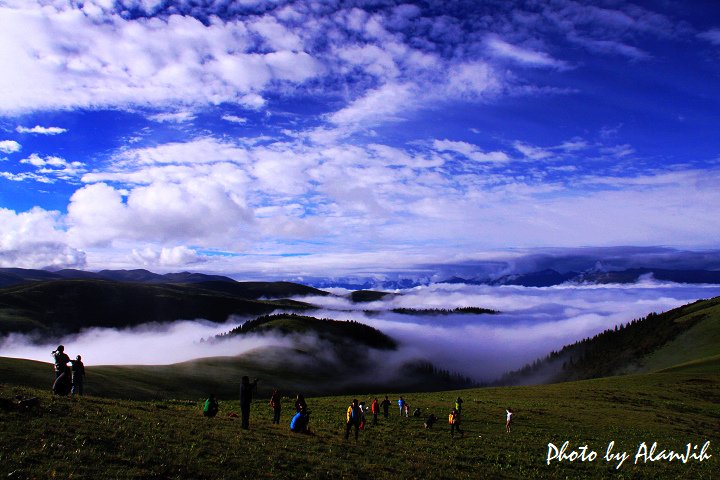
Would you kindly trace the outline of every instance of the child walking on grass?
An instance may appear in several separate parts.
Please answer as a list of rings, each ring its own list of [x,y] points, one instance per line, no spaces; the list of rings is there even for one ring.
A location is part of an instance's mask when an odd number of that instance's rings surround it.
[[[513,414],[513,410],[512,409],[508,407],[506,410],[507,417],[506,418],[506,432],[510,434],[511,429],[510,428],[511,423]]]

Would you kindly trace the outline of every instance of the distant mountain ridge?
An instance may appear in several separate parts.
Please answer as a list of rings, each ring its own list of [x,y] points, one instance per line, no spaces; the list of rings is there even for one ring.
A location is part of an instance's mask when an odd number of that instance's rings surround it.
[[[460,283],[480,285],[514,285],[532,287],[546,287],[558,285],[565,283],[580,284],[609,284],[613,283],[622,284],[636,283],[644,277],[651,278],[658,281],[693,284],[720,284],[720,271],[704,270],[679,270],[652,268],[635,268],[616,271],[596,271],[576,272],[572,271],[563,273],[550,269],[529,273],[505,275],[494,279],[484,278],[469,278],[453,277],[441,283]]]
[[[303,283],[318,288],[342,288],[350,290],[389,290],[406,289],[438,283],[500,286],[505,285],[513,285],[531,287],[548,287],[566,283],[575,284],[608,284],[612,283],[625,284],[635,283],[647,276],[659,281],[693,284],[720,284],[720,271],[696,269],[669,269],[645,267],[619,270],[608,270],[562,271],[550,269],[494,276],[483,275],[479,276],[458,275],[446,277],[442,280],[434,279],[427,275],[422,275],[415,279],[407,278],[392,280],[367,277],[315,278],[304,279]]]
[[[231,290],[238,288],[235,284],[243,284],[248,286],[252,283],[263,285],[282,283],[307,286],[315,291],[300,292],[296,295],[328,294],[318,289],[329,288],[342,288],[350,290],[371,290],[375,289],[390,290],[406,289],[438,283],[503,286],[510,285],[533,287],[548,287],[565,283],[576,284],[626,284],[635,283],[645,277],[667,282],[694,284],[720,284],[720,271],[697,269],[667,269],[650,267],[619,270],[594,270],[562,272],[554,269],[545,269],[536,271],[509,274],[495,277],[452,276],[440,281],[431,279],[429,275],[422,275],[416,278],[403,278],[392,280],[367,277],[308,278],[292,282],[239,282],[227,276],[188,272],[158,274],[144,269],[124,270],[104,270],[93,272],[71,269],[53,271],[34,269],[0,268],[0,288],[31,282],[66,279],[87,279],[156,284],[168,283],[175,284],[192,284],[214,282],[216,290],[224,289]]]
[[[211,281],[237,282],[233,279],[225,276],[186,272],[162,274],[157,274],[144,269],[124,270],[105,270],[94,272],[72,269],[65,269],[54,271],[35,269],[7,268],[0,268],[0,288],[10,286],[37,281],[72,279],[97,280],[108,280],[124,282],[151,283],[195,283]]]
[[[41,336],[51,336],[79,332],[82,328],[97,327],[121,328],[152,322],[203,319],[218,322],[226,321],[230,315],[256,315],[267,314],[279,309],[288,310],[305,310],[313,307],[306,303],[286,298],[299,295],[325,295],[325,292],[302,285],[285,282],[260,282],[208,281],[193,283],[144,283],[99,279],[53,279],[31,281],[0,289],[0,335],[13,332],[22,333],[35,332]],[[154,278],[142,274],[131,278]]]

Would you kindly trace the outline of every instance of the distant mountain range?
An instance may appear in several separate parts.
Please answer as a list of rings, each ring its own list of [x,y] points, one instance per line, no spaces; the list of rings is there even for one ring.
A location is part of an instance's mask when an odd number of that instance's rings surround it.
[[[491,285],[514,285],[532,287],[547,287],[565,283],[578,284],[627,284],[634,283],[645,278],[668,282],[695,284],[720,284],[720,271],[700,270],[676,270],[652,268],[635,268],[618,271],[596,271],[576,272],[572,271],[564,273],[551,269],[528,273],[507,275],[495,279],[481,278],[466,278],[454,277],[442,283],[457,283]]]
[[[565,283],[584,284],[608,284],[612,283],[625,284],[634,283],[646,277],[660,281],[695,284],[720,284],[720,271],[695,269],[632,268],[613,271],[601,271],[595,270],[562,272],[554,269],[549,269],[491,277],[486,275],[478,276],[454,276],[438,281],[426,275],[421,276],[416,279],[406,278],[389,280],[367,277],[319,278],[304,279],[303,283],[319,288],[330,288],[337,287],[352,290],[371,290],[375,289],[386,290],[406,289],[436,283],[483,285],[514,285],[530,287],[548,287]]]
[[[381,279],[369,277],[347,277],[307,278],[293,282],[239,282],[227,276],[186,272],[159,274],[143,269],[127,270],[105,270],[94,272],[71,269],[54,271],[12,268],[0,268],[0,288],[29,282],[68,279],[105,280],[152,284],[193,284],[214,282],[214,290],[224,290],[228,293],[236,293],[239,289],[246,293],[255,285],[255,291],[267,295],[268,285],[282,285],[281,290],[286,291],[290,285],[296,285],[297,291],[291,295],[328,295],[319,288],[344,288],[350,290],[369,290],[373,289],[390,290],[406,289],[435,283],[441,283],[481,285],[514,285],[532,287],[547,287],[565,283],[578,284],[627,284],[634,283],[646,277],[659,281],[693,284],[720,284],[720,271],[697,269],[665,269],[652,267],[605,271],[595,270],[563,272],[553,269],[503,275],[498,277],[478,276],[454,276],[440,281],[431,279],[427,274],[413,278]]]
[[[211,281],[236,282],[231,278],[224,276],[185,272],[178,273],[158,274],[143,269],[127,270],[104,270],[97,272],[91,272],[73,269],[66,269],[55,271],[13,268],[0,268],[0,288],[35,281],[59,280],[68,279],[101,280],[107,280],[123,282],[150,283],[195,283]]]

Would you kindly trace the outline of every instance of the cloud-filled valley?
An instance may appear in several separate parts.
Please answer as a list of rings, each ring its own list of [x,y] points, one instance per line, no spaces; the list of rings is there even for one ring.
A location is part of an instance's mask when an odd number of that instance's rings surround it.
[[[343,289],[333,289],[334,296],[300,298],[321,308],[311,314],[317,317],[358,321],[379,329],[400,342],[397,352],[371,351],[369,359],[357,358],[358,365],[371,360],[392,373],[406,361],[422,359],[431,361],[438,367],[482,381],[492,380],[503,373],[517,368],[565,345],[651,313],[664,311],[700,299],[720,295],[720,286],[668,284],[647,280],[636,284],[624,285],[561,286],[542,288],[453,284],[439,284],[398,291],[382,300],[365,303],[351,303]],[[206,357],[240,355],[259,348],[274,346],[289,347],[304,343],[306,347],[328,349],[314,337],[298,338],[271,335],[251,335],[211,342],[200,341],[231,329],[249,318],[232,318],[226,323],[220,324],[199,320],[157,325],[145,325],[121,330],[93,328],[56,341],[64,343],[70,355],[81,354],[88,365],[168,364]],[[57,343],[34,343],[31,337],[13,334],[0,341],[0,355],[49,361]],[[428,309],[449,309],[474,306],[498,310],[499,314],[489,315],[450,314],[436,315],[401,314],[390,311],[399,308]]]

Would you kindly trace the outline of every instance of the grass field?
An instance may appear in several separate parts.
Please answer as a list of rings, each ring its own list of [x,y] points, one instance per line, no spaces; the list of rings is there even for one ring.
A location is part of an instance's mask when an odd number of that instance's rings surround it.
[[[391,417],[361,432],[359,442],[343,440],[344,414],[353,396],[308,398],[313,435],[292,434],[288,429],[292,402],[286,397],[281,425],[273,425],[266,397],[253,402],[250,431],[240,430],[240,419],[228,417],[228,412],[240,413],[237,401],[222,401],[219,416],[213,420],[201,417],[201,400],[125,401],[94,397],[78,399],[53,398],[48,391],[8,385],[0,385],[0,397],[39,396],[41,408],[28,412],[0,411],[0,478],[155,478],[159,479],[308,478],[645,478],[720,479],[720,374],[714,373],[675,372],[616,377],[543,386],[476,389],[451,392],[404,394],[412,409],[420,406],[424,417],[431,412],[441,419],[430,432],[422,427],[423,418],[400,418],[396,405],[397,395],[391,394]],[[640,444],[658,442],[658,450],[667,449],[684,452],[688,443],[701,445],[708,441],[711,458],[700,462],[661,461],[633,464]],[[559,446],[569,440],[571,449],[586,446],[598,453],[594,461],[554,462],[547,466],[548,442]],[[458,394],[464,399],[463,437],[450,438],[446,416]],[[609,442],[615,441],[613,453],[625,451],[630,455],[620,468],[604,459]],[[515,410],[515,421],[510,434],[504,431],[505,407]],[[369,404],[373,396],[367,393],[355,395]],[[387,392],[377,392],[381,400]]]

